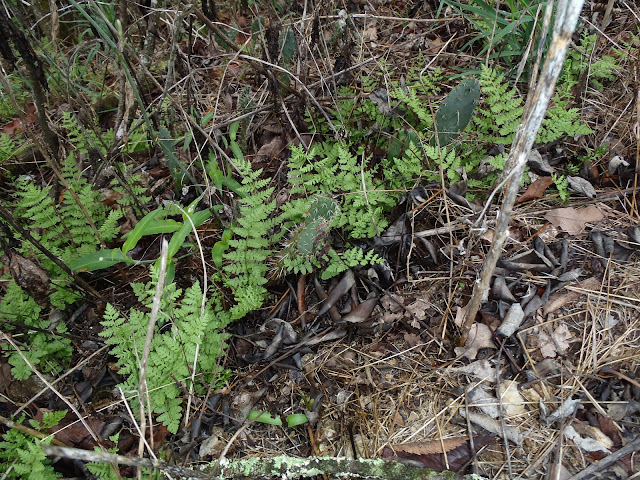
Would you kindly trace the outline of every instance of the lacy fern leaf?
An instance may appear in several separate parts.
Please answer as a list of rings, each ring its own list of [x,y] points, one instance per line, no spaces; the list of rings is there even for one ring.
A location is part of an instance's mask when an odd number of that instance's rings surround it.
[[[172,283],[165,286],[155,332],[152,342],[147,369],[147,380],[151,409],[172,433],[177,432],[182,416],[182,391],[176,381],[189,385],[194,367],[198,373],[196,389],[204,389],[214,378],[218,358],[222,353],[226,335],[219,331],[225,325],[218,320],[210,303],[203,304],[203,294],[198,282],[183,292]],[[140,375],[140,365],[149,317],[149,308],[141,309],[131,308],[128,320],[112,306],[107,305],[102,323],[104,330],[100,334],[112,348],[111,353],[116,357],[120,375],[125,378],[121,386],[133,399],[136,395]],[[152,266],[152,281],[144,285],[138,284],[134,287],[140,303],[144,306],[153,298],[158,274]],[[138,402],[134,399],[131,404],[136,411]]]

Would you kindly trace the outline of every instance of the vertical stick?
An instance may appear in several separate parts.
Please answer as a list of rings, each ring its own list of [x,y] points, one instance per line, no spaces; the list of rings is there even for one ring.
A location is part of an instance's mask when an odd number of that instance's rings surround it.
[[[462,346],[466,341],[467,335],[474,321],[481,304],[487,301],[490,282],[506,238],[514,204],[516,199],[527,159],[547,109],[548,104],[554,92],[557,79],[561,71],[569,44],[585,0],[559,0],[556,9],[556,19],[551,43],[543,71],[525,111],[521,125],[516,133],[504,171],[511,171],[507,178],[504,197],[499,213],[493,241],[486,257],[480,277],[475,283],[471,299],[467,305],[463,327]]]

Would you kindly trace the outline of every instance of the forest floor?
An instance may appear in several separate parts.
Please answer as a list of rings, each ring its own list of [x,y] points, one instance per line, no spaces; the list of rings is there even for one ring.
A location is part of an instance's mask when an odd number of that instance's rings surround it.
[[[355,268],[324,282],[317,267],[309,274],[271,275],[266,285],[269,295],[261,308],[225,327],[229,336],[220,363],[227,373],[225,384],[195,392],[177,378],[186,410],[176,435],[157,421],[147,438],[154,453],[171,463],[196,468],[220,458],[337,456],[355,458],[393,458],[434,469],[477,473],[488,478],[557,479],[640,479],[640,216],[637,194],[640,145],[640,9],[631,1],[587,2],[570,50],[588,65],[571,88],[571,107],[592,133],[570,135],[539,145],[514,211],[509,237],[487,302],[483,305],[465,346],[460,346],[460,321],[493,236],[500,194],[486,204],[494,185],[481,185],[483,163],[470,171],[439,169],[436,180],[421,178],[386,213],[387,231],[350,241],[383,257],[384,264]],[[188,111],[197,109],[213,127],[193,128],[191,154],[180,148],[179,159],[197,171],[196,153],[208,139],[219,145],[211,150],[233,160],[237,152],[267,179],[280,205],[288,200],[287,174],[291,148],[334,137],[320,112],[343,119],[373,165],[383,165],[395,131],[357,117],[367,111],[397,119],[406,115],[389,93],[439,67],[446,82],[439,93],[424,102],[435,107],[464,78],[479,77],[482,65],[502,68],[511,86],[526,100],[536,49],[516,28],[503,32],[498,25],[485,31],[503,34],[502,38],[477,37],[483,20],[472,12],[433,2],[380,1],[274,4],[218,5],[216,24],[194,15],[201,28],[192,36],[171,36],[189,23],[175,11],[162,12],[149,71],[158,80],[141,86],[148,97]],[[11,347],[5,342],[0,360],[0,408],[7,433],[11,415],[42,418],[42,411],[67,409],[70,401],[83,416],[83,423],[71,411],[53,430],[58,444],[87,449],[115,445],[107,438],[120,431],[117,448],[122,455],[137,456],[140,437],[133,414],[115,388],[123,379],[101,335],[105,303],[87,299],[67,308],[66,319],[73,352],[63,372],[23,380],[12,375]],[[127,155],[124,161],[142,175],[148,211],[172,199],[186,207],[197,195],[178,188],[166,150],[155,146]],[[138,305],[127,284],[150,280],[147,265],[118,266],[81,275],[105,300],[123,309]],[[2,203],[10,209],[16,193],[15,178],[28,175],[36,185],[56,183],[53,172],[37,152],[27,151],[3,164]],[[206,276],[202,263],[215,270],[215,262],[195,255],[178,260],[175,279],[185,288]],[[5,118],[3,132],[13,138],[23,134],[21,123],[41,136],[33,109],[20,118]],[[29,332],[52,332],[54,327],[24,328],[0,311],[1,326],[19,340]],[[159,235],[141,242],[132,253],[138,261],[159,258]],[[196,228],[206,252],[221,239],[222,228],[214,222]],[[541,24],[545,8],[532,1],[499,3],[526,3],[538,17],[520,15],[521,26]],[[79,464],[60,460],[53,467],[67,477],[89,475]],[[14,275],[7,236],[0,298]],[[50,118],[78,104],[52,95]],[[289,426],[264,421],[299,413],[302,425]],[[348,248],[346,234],[337,228],[330,236],[336,250]],[[116,128],[114,113],[99,114],[101,128]],[[615,66],[604,76],[590,74],[604,63]],[[232,217],[231,201],[223,200],[222,220]],[[164,69],[172,54],[178,58],[173,76]],[[106,206],[119,194],[103,185]],[[211,25],[224,29],[234,45],[227,45]],[[227,127],[242,121],[237,143]],[[267,412],[255,421],[243,422],[249,412]],[[125,217],[124,234],[141,218]],[[513,305],[521,306],[522,318],[512,323]],[[276,58],[248,53],[247,44]],[[584,36],[596,35],[586,53]],[[501,153],[508,145],[494,146],[491,156]],[[516,41],[522,50],[504,55]],[[276,93],[268,76],[281,81]],[[482,226],[474,222],[487,206]],[[120,475],[133,475],[131,467],[122,467]],[[355,306],[372,305],[364,313]]]

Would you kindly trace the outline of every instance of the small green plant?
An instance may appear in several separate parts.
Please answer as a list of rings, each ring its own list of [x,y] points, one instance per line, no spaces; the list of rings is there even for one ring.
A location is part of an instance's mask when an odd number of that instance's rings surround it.
[[[274,416],[267,412],[254,410],[249,413],[248,420],[250,420],[270,425],[279,426],[283,426],[282,418],[278,415]],[[285,418],[288,428],[292,428],[309,422],[308,417],[304,414],[291,414]]]
[[[499,145],[511,145],[524,110],[522,97],[518,94],[516,88],[510,88],[508,83],[504,79],[504,74],[494,69],[483,66],[480,78],[482,92],[484,96],[483,102],[477,109],[477,114],[473,119],[479,141]]]
[[[492,60],[500,60],[510,67],[516,65],[527,51],[527,47],[531,39],[535,37],[541,28],[540,16],[536,16],[537,6],[546,4],[545,0],[508,0],[494,7],[491,2],[486,2],[482,0],[470,0],[464,3],[454,0],[443,0],[442,4],[447,5],[463,16],[471,23],[479,33],[466,43],[462,48],[462,51],[480,40],[483,44],[482,49],[474,54],[481,57],[491,48],[493,52],[488,57]]]
[[[168,260],[168,272],[169,284],[173,279],[175,268],[174,257],[185,244],[187,236],[196,228],[206,221],[212,215],[210,210],[195,211],[201,198],[197,198],[184,210],[175,204],[160,207],[146,215],[137,224],[135,228],[124,236],[125,240],[122,248],[98,250],[75,260],[70,266],[77,271],[91,271],[109,267],[122,262],[129,264],[135,264],[134,260],[127,255],[138,243],[143,236],[173,233],[169,243]],[[173,215],[182,215],[182,222],[167,218]],[[159,260],[155,261],[159,264]]]
[[[592,62],[591,59],[597,36],[585,30],[581,35],[579,49],[569,49],[558,83],[564,89],[569,90],[580,81],[582,75],[588,70],[588,77],[590,84],[600,91],[604,88],[602,82],[606,80],[611,81],[615,80],[616,76],[616,72],[619,68],[616,57],[608,55],[599,56],[597,60]]]
[[[15,195],[18,201],[14,205],[15,215],[40,243],[69,265],[76,259],[97,250],[103,242],[108,242],[115,238],[119,230],[118,221],[125,213],[120,209],[109,210],[102,202],[101,194],[93,189],[86,179],[79,174],[73,153],[64,161],[62,174],[70,188],[75,192],[77,199],[67,190],[59,197],[53,196],[52,186],[43,187],[35,186],[30,177],[22,177],[16,182],[17,191]],[[24,256],[38,258],[43,268],[49,272],[54,288],[50,301],[53,306],[61,308],[77,299],[77,294],[67,288],[70,279],[57,265],[25,241],[20,251]]]
[[[308,197],[317,194],[340,196],[339,213],[331,225],[335,228],[344,228],[352,238],[368,238],[380,233],[387,227],[387,221],[384,215],[395,203],[394,196],[388,192],[383,182],[375,178],[376,171],[361,154],[357,156],[350,152],[349,148],[338,144],[325,143],[314,147],[308,152],[298,147],[293,147],[289,165],[289,180],[292,194],[302,194],[303,198],[293,201],[285,208],[289,210],[289,218],[302,220]]]
[[[65,113],[62,122],[70,140],[72,149],[62,163],[62,181],[64,188],[56,192],[54,184],[44,187],[36,185],[30,176],[21,176],[15,183],[15,201],[12,205],[15,219],[22,224],[41,245],[70,266],[80,258],[95,254],[119,234],[119,221],[126,214],[121,205],[107,207],[100,192],[96,191],[79,170],[76,160],[76,154],[88,155],[91,149],[106,153],[106,148],[99,137],[90,130],[81,129],[72,115]],[[67,364],[72,352],[70,339],[54,334],[67,332],[64,321],[52,324],[45,308],[39,305],[11,279],[0,303],[0,312],[13,322],[4,328],[16,335],[21,334],[21,330],[15,326],[22,324],[25,328],[37,326],[40,330],[21,337],[21,351],[30,362],[46,373],[58,374]],[[80,295],[72,288],[70,276],[34,246],[25,240],[19,250],[20,255],[30,258],[46,271],[51,281],[51,290],[47,299],[52,308],[63,309],[78,300]],[[17,353],[12,351],[4,344],[1,349],[9,358],[13,377],[25,380],[33,372]],[[125,203],[128,196],[123,194],[121,201]],[[129,186],[136,186],[132,178]]]
[[[217,366],[218,358],[222,355],[224,342],[227,337],[221,331],[229,317],[221,312],[214,301],[203,301],[203,292],[198,282],[182,292],[174,283],[165,284],[155,331],[152,341],[146,375],[151,411],[157,415],[158,421],[164,423],[171,432],[177,433],[182,416],[182,391],[178,382],[182,382],[197,392],[204,391],[212,382],[217,385],[225,376]],[[112,348],[111,353],[116,357],[120,375],[125,378],[120,386],[131,400],[136,397],[140,374],[140,360],[143,356],[143,348],[150,317],[150,310],[158,278],[158,268],[151,267],[151,281],[145,284],[135,282],[132,287],[142,307],[131,309],[127,318],[108,303],[103,322],[104,330],[100,334]],[[131,401],[132,408],[137,411],[138,401]],[[194,370],[199,373],[194,377],[195,384],[191,385]]]
[[[253,170],[249,162],[238,159],[238,166],[244,177],[240,191],[241,197],[238,201],[238,213],[236,223],[232,228],[233,236],[228,241],[229,250],[225,256],[224,274],[220,273],[215,279],[222,281],[234,294],[235,304],[231,310],[232,319],[237,319],[260,307],[268,292],[264,286],[267,282],[267,274],[270,268],[269,259],[273,257],[273,245],[281,238],[283,233],[272,233],[272,229],[279,223],[274,214],[277,208],[275,199],[272,198],[274,187],[268,187],[269,179],[260,179],[262,170]]]
[[[326,255],[330,247],[328,237],[331,224],[339,213],[337,202],[329,197],[319,196],[312,199],[303,221],[294,228],[289,235],[288,240],[279,260],[282,264],[283,269],[295,273],[305,274],[311,272],[318,265],[320,260],[328,260]]]
[[[557,189],[562,202],[565,202],[569,198],[570,194],[568,186],[568,180],[565,175],[558,176],[553,173],[552,178]]]
[[[72,354],[72,347],[71,342],[68,338],[56,335],[68,333],[65,322],[52,323],[41,306],[12,280],[8,285],[0,304],[0,313],[4,318],[13,321],[3,326],[5,330],[11,332],[20,339],[21,347],[21,352],[34,367],[39,368],[42,372],[54,375],[63,371],[67,366]],[[32,374],[31,367],[25,362],[20,354],[14,351],[10,345],[3,343],[0,349],[8,358],[8,363],[12,366],[11,371],[12,376],[19,380],[25,380]],[[28,331],[28,335],[22,335],[22,330],[15,327],[20,324],[24,325],[24,331]],[[36,327],[40,331],[29,331],[29,327]],[[44,333],[48,331],[52,333]]]
[[[0,473],[3,479],[19,479],[50,480],[61,478],[61,474],[55,471],[50,461],[44,453],[40,446],[42,444],[49,444],[53,437],[49,436],[42,440],[27,434],[17,428],[13,428],[3,435],[0,444]],[[48,429],[57,425],[67,413],[65,410],[58,412],[44,412],[42,423],[33,420],[29,420],[31,427],[40,432],[44,432]],[[24,416],[16,422],[21,425],[25,420]]]

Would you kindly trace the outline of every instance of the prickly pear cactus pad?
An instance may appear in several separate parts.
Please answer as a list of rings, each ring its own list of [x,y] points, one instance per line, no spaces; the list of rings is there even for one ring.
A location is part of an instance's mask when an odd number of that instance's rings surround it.
[[[304,221],[292,229],[282,254],[280,261],[286,270],[296,273],[309,274],[327,252],[329,245],[329,233],[331,221],[336,217],[339,212],[338,204],[334,199],[325,196],[316,196],[310,204]]]
[[[454,88],[441,104],[439,110],[436,115],[436,123],[438,135],[439,145],[444,146],[448,144],[454,139],[458,137],[467,126],[480,97],[480,85],[478,81],[474,79],[467,79]]]

